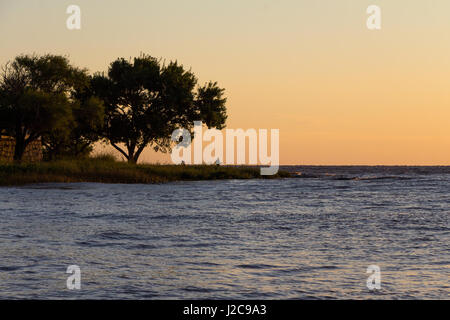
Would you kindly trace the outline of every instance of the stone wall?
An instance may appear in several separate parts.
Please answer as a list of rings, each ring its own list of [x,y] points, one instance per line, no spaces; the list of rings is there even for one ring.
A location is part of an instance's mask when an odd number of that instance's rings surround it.
[[[0,136],[0,161],[4,161],[9,162],[13,161],[15,145],[15,141],[12,137]],[[28,145],[23,156],[23,161],[28,162],[35,162],[42,161],[43,157],[42,149],[42,145],[40,139],[38,139]]]

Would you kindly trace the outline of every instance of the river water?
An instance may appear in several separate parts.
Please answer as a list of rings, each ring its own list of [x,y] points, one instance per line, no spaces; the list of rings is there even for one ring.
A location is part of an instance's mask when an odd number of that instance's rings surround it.
[[[201,181],[146,185],[80,183],[70,184],[41,184],[0,188],[0,299],[31,299],[381,299],[450,299],[450,167],[432,168],[377,167],[289,167],[292,172],[301,172],[298,179]],[[66,271],[69,265],[78,265],[81,271],[81,290],[69,290],[65,282],[70,275]],[[367,286],[367,267],[374,264],[380,268],[381,289],[369,290]]]

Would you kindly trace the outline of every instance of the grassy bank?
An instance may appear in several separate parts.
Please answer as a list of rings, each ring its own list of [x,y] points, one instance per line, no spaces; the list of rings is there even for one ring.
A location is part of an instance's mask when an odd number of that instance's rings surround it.
[[[89,182],[112,183],[157,183],[173,181],[194,180],[237,179],[243,179],[262,178],[259,169],[255,168],[241,167],[229,167],[210,165],[189,166],[165,165],[150,165],[144,164],[134,165],[123,162],[119,162],[106,159],[87,159],[85,160],[69,160],[50,162],[15,164],[17,163],[0,163],[0,185],[19,185],[33,183],[64,182]],[[287,177],[290,175],[285,172],[280,172],[276,175],[267,178],[274,178]]]

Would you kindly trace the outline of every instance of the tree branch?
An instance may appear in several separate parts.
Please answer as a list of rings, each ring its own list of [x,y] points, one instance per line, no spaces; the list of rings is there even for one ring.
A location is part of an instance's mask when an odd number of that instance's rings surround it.
[[[129,160],[129,157],[126,152],[125,152],[119,147],[115,144],[111,142],[111,145],[123,155],[124,155],[127,160]]]

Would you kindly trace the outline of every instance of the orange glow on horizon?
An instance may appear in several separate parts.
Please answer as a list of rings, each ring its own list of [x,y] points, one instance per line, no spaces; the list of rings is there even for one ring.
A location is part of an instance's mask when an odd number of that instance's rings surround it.
[[[385,0],[369,1],[335,0],[313,1],[216,1],[202,0],[177,4],[164,1],[134,2],[109,1],[107,7],[101,2],[78,0],[83,16],[81,31],[68,31],[65,27],[65,9],[70,2],[45,0],[34,3],[21,0],[0,3],[1,65],[21,53],[51,53],[68,55],[75,65],[86,67],[92,72],[106,70],[109,63],[118,57],[132,57],[144,52],[167,60],[176,59],[194,71],[201,84],[212,79],[225,88],[228,99],[228,128],[280,129],[280,164],[356,165],[450,165],[450,18],[450,2],[446,0],[427,2],[416,0],[389,1]],[[366,6],[377,3],[382,9],[383,22],[381,31],[371,31],[366,28]],[[170,162],[169,156],[146,150],[141,160],[148,162]],[[103,147],[97,146],[96,151],[101,152]]]

